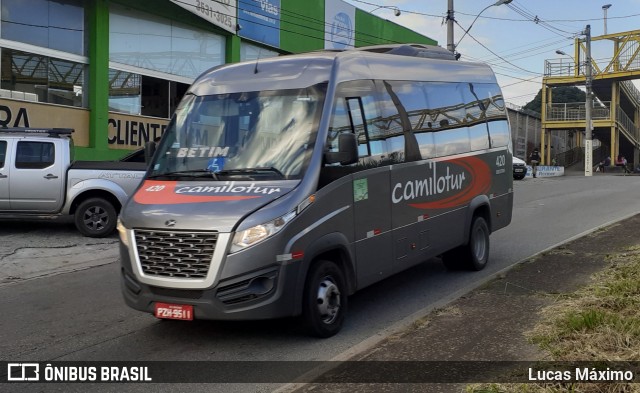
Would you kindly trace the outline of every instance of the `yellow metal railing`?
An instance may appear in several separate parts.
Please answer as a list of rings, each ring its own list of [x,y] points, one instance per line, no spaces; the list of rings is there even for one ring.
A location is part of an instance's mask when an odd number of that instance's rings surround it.
[[[626,81],[621,81],[620,84],[622,88],[625,92],[634,102],[636,106],[640,106],[640,92],[632,82],[628,80],[624,80]]]
[[[635,70],[640,70],[640,46],[639,42],[640,36],[640,30],[626,32],[594,37],[592,39],[592,43],[604,40],[612,41],[613,47],[613,54],[609,62],[605,64],[600,65],[594,60],[594,66],[595,74],[603,74],[615,72],[627,72]],[[584,40],[579,40],[580,57],[583,58],[586,49]]]
[[[572,59],[560,58],[562,59],[545,60],[545,69],[544,76],[561,76],[568,77],[573,76],[584,75],[584,64],[577,66]]]
[[[593,78],[596,79],[604,77],[632,77],[636,75],[640,75],[640,30],[629,31],[599,36],[591,38],[592,46],[609,44],[612,46],[607,49],[612,54],[603,61],[592,57],[592,62]],[[574,57],[549,60],[545,61],[545,71],[544,76],[552,78],[557,77],[579,77],[584,78],[585,72],[585,63],[586,43],[584,38],[576,38],[576,49]]]
[[[572,121],[585,120],[586,116],[585,105],[584,103],[553,103],[547,104],[546,119],[548,121]],[[608,102],[594,102],[592,110],[592,119],[597,120],[605,120],[610,118],[610,107],[611,103],[607,101]]]
[[[619,105],[616,112],[616,119],[621,128],[625,132],[632,138],[638,141],[640,137],[640,128],[634,124],[633,120],[628,117],[622,110]]]
[[[546,106],[546,121],[564,121],[568,122],[575,121],[585,121],[585,104],[579,103],[553,103]],[[625,133],[630,140],[640,141],[640,126],[636,125],[633,121],[622,109],[618,104],[616,112],[616,121],[623,133]],[[592,120],[609,120],[611,116],[611,102],[596,102],[592,109]]]

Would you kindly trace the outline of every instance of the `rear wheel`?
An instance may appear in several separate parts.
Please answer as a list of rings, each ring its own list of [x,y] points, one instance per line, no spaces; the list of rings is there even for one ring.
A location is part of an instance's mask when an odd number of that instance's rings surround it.
[[[113,205],[109,202],[101,198],[89,198],[81,203],[76,210],[75,215],[75,224],[80,233],[89,237],[104,237],[110,235],[115,230],[117,218],[117,212]]]
[[[347,291],[346,284],[343,272],[333,261],[321,260],[312,266],[307,276],[303,301],[303,318],[310,334],[319,337],[325,338],[330,337],[338,333],[342,326],[347,308]]]
[[[490,234],[488,226],[484,218],[476,215],[472,223],[468,243],[464,245],[447,252],[443,256],[443,262],[446,267],[452,270],[465,269],[478,271],[483,269],[487,265],[490,247],[490,242],[489,238]]]

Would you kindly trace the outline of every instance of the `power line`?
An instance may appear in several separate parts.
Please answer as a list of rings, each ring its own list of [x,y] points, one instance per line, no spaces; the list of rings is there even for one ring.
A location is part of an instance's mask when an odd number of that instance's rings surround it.
[[[586,22],[601,21],[603,18],[590,18],[586,19],[547,19],[546,22]],[[486,19],[497,20],[519,22],[530,22],[530,19],[517,19],[491,16],[483,15],[479,18]],[[640,16],[640,12],[636,14],[632,14],[621,16],[616,16],[608,17],[607,20],[616,19],[626,19],[635,17]],[[455,13],[467,16],[475,17],[477,15],[458,11]],[[430,14],[424,14],[427,16],[431,16]],[[405,12],[404,9],[400,11]],[[353,0],[351,1],[357,1]]]
[[[500,86],[503,88],[523,83],[525,83],[525,82],[538,84],[541,82],[535,81],[534,80],[534,79],[541,78],[541,76],[537,76],[532,78],[526,79],[519,78],[512,76],[499,73],[496,72],[496,74],[507,77],[515,79],[517,79],[520,81]]]
[[[564,35],[560,33],[569,34],[575,36],[576,33],[563,30],[555,27],[544,20],[533,14],[521,8],[517,4],[511,3],[506,6],[513,11],[519,14],[543,28],[553,33],[562,36]]]
[[[473,39],[473,40],[495,56],[499,58],[505,62],[515,67],[528,73],[535,74],[540,74],[540,73],[528,70],[516,65],[505,59],[504,58],[493,51],[486,46],[475,38],[474,36],[467,32],[467,35]],[[462,27],[458,22],[454,20],[455,23],[462,28]]]
[[[586,19],[547,19],[544,21],[550,23],[559,22],[586,22],[601,21],[603,18],[590,18]],[[518,22],[531,22],[531,19],[519,19],[482,15],[478,18],[485,19]],[[419,15],[437,18],[443,18],[445,15],[445,11],[441,14],[433,14],[397,8],[403,13]],[[381,7],[385,9],[386,5],[371,2],[362,0],[351,0],[349,1],[368,5],[374,7]],[[621,16],[612,16],[607,18],[608,20],[619,19],[626,19],[640,16],[640,13]],[[461,11],[457,11],[454,13],[472,17],[476,17],[476,14],[465,13]]]
[[[537,91],[536,93],[531,93],[515,96],[509,97],[509,99],[513,99],[525,97],[531,96],[535,96],[537,95]]]
[[[512,53],[507,53],[511,61],[519,60],[536,56],[540,55],[548,51],[550,47],[554,47],[556,49],[565,48],[569,47],[574,44],[568,45],[556,45],[562,43],[566,40],[561,40],[548,43],[542,44],[536,47],[525,49],[521,51]],[[494,57],[490,57],[483,60],[483,61],[491,63],[495,63],[498,59]],[[506,55],[503,51],[502,55],[505,56]],[[524,55],[525,56],[515,57],[520,55]]]
[[[416,14],[419,15],[440,18],[444,17],[444,13],[440,15],[424,13],[415,11],[402,9],[398,8],[402,13]],[[368,5],[374,7],[386,8],[387,6],[366,1],[362,0],[351,0],[351,1],[359,3]]]
[[[524,5],[520,4],[519,3],[519,7],[524,10],[528,12],[529,14],[533,14],[533,12],[525,7]],[[576,27],[574,26],[566,25],[565,23],[564,27],[565,26],[572,29]],[[549,21],[547,20],[547,22],[551,22]],[[561,25],[563,24],[557,23]],[[517,0],[513,0],[515,1]]]

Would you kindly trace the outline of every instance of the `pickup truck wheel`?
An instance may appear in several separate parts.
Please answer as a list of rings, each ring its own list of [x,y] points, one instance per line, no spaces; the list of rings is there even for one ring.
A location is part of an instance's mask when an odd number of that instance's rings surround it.
[[[75,215],[75,224],[80,233],[89,237],[104,237],[110,235],[115,230],[117,218],[117,214],[115,209],[111,203],[101,198],[90,198],[81,203],[76,210]]]
[[[346,282],[342,271],[334,262],[326,260],[322,260],[312,266],[307,276],[303,299],[303,317],[308,331],[311,335],[323,338],[330,337],[338,333],[342,326],[347,308],[347,291]]]

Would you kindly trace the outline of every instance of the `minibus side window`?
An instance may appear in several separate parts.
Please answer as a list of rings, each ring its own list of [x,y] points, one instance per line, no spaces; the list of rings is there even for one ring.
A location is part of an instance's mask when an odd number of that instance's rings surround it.
[[[426,159],[435,157],[435,148],[433,135],[432,131],[435,126],[431,120],[429,115],[430,113],[424,89],[425,82],[419,82],[411,81],[403,82],[393,81],[388,83],[392,85],[396,94],[402,103],[408,115],[411,126],[412,132],[415,136],[422,159]]]
[[[394,136],[389,139],[390,147],[390,157],[395,157],[391,163],[397,163],[407,161],[414,161],[422,159],[418,143],[412,130],[412,126],[409,112],[400,96],[397,92],[402,90],[403,86],[389,81],[382,81],[381,97],[380,102],[385,103],[384,107],[389,108],[390,101],[394,108],[394,115],[388,117],[393,120],[390,124],[394,123],[399,124],[399,128],[396,126],[397,131],[390,133]]]
[[[361,97],[361,101],[367,125],[367,130],[368,156],[362,156],[358,164],[359,170],[369,169],[369,168],[389,165],[395,163],[402,162],[403,158],[403,136],[393,132],[389,132],[389,121],[385,121],[385,114],[384,110],[387,97],[381,95],[379,91],[372,81],[367,81],[369,92]],[[397,116],[397,110],[391,114]]]
[[[424,84],[424,89],[428,104],[428,117],[431,123],[431,129],[435,132],[434,137],[436,152],[436,156],[440,157],[468,152],[471,150],[469,131],[467,124],[467,113],[465,109],[465,101],[463,97],[464,85],[460,83],[436,82],[429,82]]]
[[[396,131],[395,126],[399,126],[398,113],[390,99],[381,95],[372,80],[356,80],[342,83],[338,85],[330,122],[328,137],[325,146],[328,151],[338,151],[338,136],[344,132],[356,133],[360,158],[358,163],[345,166],[338,164],[328,164],[323,167],[320,174],[319,188],[324,186],[342,177],[355,172],[403,161],[404,142],[401,126]],[[394,108],[386,112],[380,110],[386,105]],[[390,102],[380,102],[386,99]]]
[[[469,127],[470,147],[471,151],[475,151],[489,149],[489,141],[487,125],[484,123],[479,124],[475,124]]]
[[[465,83],[462,85],[463,91],[463,96],[465,101],[466,115],[466,119],[469,124],[470,147],[472,151],[483,150],[490,148],[489,139],[489,131],[488,126],[485,120],[486,116],[486,111],[489,104],[479,97],[476,91],[474,84],[470,83]]]
[[[351,97],[346,99],[348,114],[351,125],[357,137],[359,154],[360,157],[366,157],[371,155],[371,147],[367,127],[364,116],[364,112],[361,97]]]
[[[474,83],[474,91],[487,107],[486,112],[487,119],[498,118],[506,118],[506,109],[504,99],[499,88],[498,84]]]
[[[389,121],[380,112],[380,97],[372,80],[360,80],[341,83],[338,87],[331,120],[328,139],[326,145],[329,151],[337,151],[337,145],[338,135],[342,132],[354,132],[357,137],[360,159],[358,163],[352,165],[353,172],[383,165],[389,165],[392,155],[389,146],[391,142],[395,147],[396,141],[389,137],[388,126]],[[397,119],[397,112],[394,113]]]
[[[491,147],[502,147],[507,146],[511,152],[511,139],[509,126],[506,113],[505,103],[503,97],[497,84],[483,84],[477,83],[473,85],[474,91],[482,101],[485,107],[486,119],[490,137]]]
[[[510,145],[510,135],[509,126],[507,120],[497,120],[489,123],[489,128],[491,136],[491,141],[492,147],[502,147]]]
[[[430,119],[433,123],[433,127],[434,131],[441,129],[460,127],[466,125],[466,117],[465,102],[463,96],[463,88],[460,83],[442,82],[426,82],[424,85],[424,91],[427,98]]]
[[[436,154],[440,157],[450,155],[465,153],[470,151],[470,146],[469,131],[467,127],[462,128],[448,129],[435,133],[434,137],[436,148]]]

